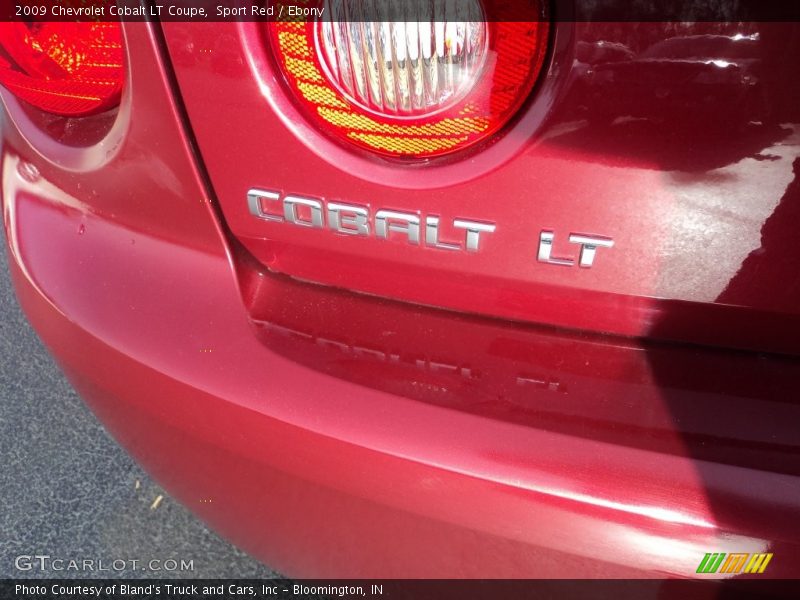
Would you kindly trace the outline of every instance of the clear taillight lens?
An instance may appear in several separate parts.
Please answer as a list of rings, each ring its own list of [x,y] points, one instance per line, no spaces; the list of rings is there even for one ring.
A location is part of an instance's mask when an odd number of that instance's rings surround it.
[[[301,105],[324,131],[358,146],[381,154],[403,157],[430,157],[460,150],[488,137],[510,120],[528,96],[542,68],[548,40],[548,25],[543,5],[537,0],[520,0],[482,4],[478,0],[322,0],[324,20],[315,22],[277,22],[269,25],[271,40],[288,85]],[[528,21],[519,20],[521,14],[527,15]],[[514,4],[513,10],[502,6]]]
[[[66,116],[81,116],[103,111],[118,105],[124,80],[124,53],[121,28],[119,22],[53,22],[26,24],[15,22],[0,23],[0,83],[21,99],[38,108],[51,113]]]
[[[429,114],[457,103],[472,89],[483,67],[487,52],[487,25],[478,1],[457,4],[454,14],[447,14],[447,4],[440,6],[443,14],[436,14],[437,3],[433,2],[415,6],[422,9],[418,14],[405,15],[419,20],[394,22],[348,22],[344,3],[333,0],[325,7],[330,18],[317,24],[317,51],[329,80],[351,102],[383,116],[404,116]]]

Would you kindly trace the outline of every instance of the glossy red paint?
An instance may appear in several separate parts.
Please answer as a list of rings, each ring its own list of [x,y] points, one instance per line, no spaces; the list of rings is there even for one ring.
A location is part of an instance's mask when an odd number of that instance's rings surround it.
[[[270,269],[309,280],[413,302],[526,321],[635,336],[647,336],[793,353],[800,338],[800,288],[794,283],[800,259],[790,243],[792,225],[778,225],[777,248],[759,260],[762,226],[778,205],[792,204],[785,196],[798,152],[796,125],[800,120],[800,83],[792,71],[800,56],[797,24],[556,23],[547,69],[528,105],[504,135],[473,151],[423,164],[392,161],[334,143],[314,128],[295,107],[258,24],[168,25],[165,30],[186,106],[226,222],[240,241]],[[285,224],[256,219],[248,211],[245,194],[252,187],[333,200],[444,218],[446,240],[464,237],[448,225],[454,217],[496,222],[497,226],[478,253],[444,251],[320,230],[300,231]],[[566,268],[536,262],[539,234],[544,228],[556,232],[555,255],[575,257],[577,248],[566,240],[571,232],[613,237],[614,249],[601,249],[592,269]],[[752,252],[752,263],[733,288],[728,287]],[[745,38],[726,45],[714,41],[737,36]]]
[[[272,566],[292,576],[473,577],[691,577],[705,552],[774,552],[766,577],[795,576],[800,572],[800,485],[796,357],[651,342],[523,324],[414,305],[304,282],[266,269],[220,223],[186,133],[152,25],[126,24],[129,77],[117,115],[93,124],[83,143],[58,135],[75,127],[45,122],[3,91],[2,197],[12,273],[23,308],[71,380],[116,438],[178,498],[222,533]],[[377,173],[396,173],[387,187],[339,172],[293,137],[304,125],[286,126],[261,97],[242,92],[257,90],[242,50],[249,25],[217,29],[218,52],[204,52],[211,30],[203,25],[168,24],[166,33],[198,141],[228,224],[241,236],[235,205],[249,185],[272,185],[313,194],[329,184],[328,196],[356,200],[380,189],[393,207],[435,201],[434,209],[483,209],[490,218],[506,209],[493,196],[483,204],[475,194],[489,184],[519,208],[539,150],[511,134],[469,160],[415,171],[416,192],[396,188],[408,171],[390,164],[376,164]],[[437,265],[450,279],[431,277],[434,253],[395,245],[360,250],[331,234],[305,242],[276,227],[274,243],[243,241],[271,266],[304,265],[357,290],[364,277],[333,260],[358,251],[380,262],[393,258],[397,276],[426,282],[407,294],[421,294],[442,282],[441,303],[483,281],[473,268],[490,260]],[[583,280],[554,288],[543,308],[598,327],[648,315],[673,333],[689,312],[670,313],[673,304],[635,298],[631,285],[657,279],[663,255],[620,252],[630,271],[611,261],[574,273]],[[574,178],[559,212],[549,198],[554,225],[628,223],[627,211],[642,198],[662,197],[665,168],[604,167],[593,153],[570,150],[570,160],[549,167]],[[703,304],[701,313],[724,324],[747,315],[753,329],[721,339],[792,349],[791,319],[772,310],[786,327],[762,331],[748,307],[717,318],[722,307]],[[503,289],[476,294],[497,314],[526,307],[508,283],[522,264],[509,258]],[[606,203],[596,215],[570,204],[590,173]],[[224,81],[228,94],[212,125],[202,119],[208,104],[196,95],[204,78],[209,101],[222,100],[215,90]],[[367,162],[323,140],[321,150],[362,176]],[[660,213],[653,202],[644,214],[664,217],[664,226],[683,232],[669,204]],[[772,150],[780,159],[756,163],[785,165],[797,147],[786,144]],[[243,113],[252,114],[254,141],[239,139]],[[536,101],[517,126],[545,122]],[[739,180],[736,185],[763,189],[756,201],[772,193],[763,181]],[[231,181],[258,160],[257,180]],[[378,270],[381,285],[398,285],[391,274]],[[600,289],[619,273],[618,292]],[[707,197],[719,199],[717,188],[703,179]],[[603,190],[611,177],[625,197]]]

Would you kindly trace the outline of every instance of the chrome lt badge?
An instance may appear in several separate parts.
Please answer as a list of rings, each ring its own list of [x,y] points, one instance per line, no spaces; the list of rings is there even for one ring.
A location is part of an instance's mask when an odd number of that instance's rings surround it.
[[[590,268],[593,264],[599,247],[610,248],[615,244],[611,238],[571,233],[568,238],[569,242],[575,244],[579,244],[581,248],[578,260],[579,267]],[[560,258],[552,256],[552,248],[555,237],[555,232],[548,230],[542,230],[540,234],[540,239],[537,260],[541,262],[554,265],[567,266],[573,266],[575,263],[574,259],[568,258]]]

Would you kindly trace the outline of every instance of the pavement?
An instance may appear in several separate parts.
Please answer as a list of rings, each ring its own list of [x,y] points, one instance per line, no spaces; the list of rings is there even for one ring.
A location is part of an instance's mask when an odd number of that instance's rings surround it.
[[[15,298],[9,277],[5,244],[0,233],[0,431],[0,578],[33,577],[132,577],[251,578],[278,577],[276,573],[220,538],[161,489],[108,434],[72,389],[24,317]],[[68,560],[92,560],[93,571],[73,571]],[[180,561],[191,562],[192,570],[180,571]],[[31,559],[36,555],[49,555],[51,559]],[[142,564],[159,570],[143,570]],[[134,569],[131,559],[139,561]],[[128,563],[111,563],[121,559]]]

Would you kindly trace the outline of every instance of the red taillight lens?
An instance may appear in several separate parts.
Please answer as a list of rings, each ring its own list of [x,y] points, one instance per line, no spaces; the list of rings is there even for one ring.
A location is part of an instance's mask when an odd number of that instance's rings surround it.
[[[21,99],[42,110],[63,116],[83,116],[106,110],[118,105],[124,80],[124,58],[121,25],[113,22],[93,23],[38,23],[30,25],[6,22],[0,24],[0,83]]]
[[[392,4],[402,5],[404,20],[368,21],[347,21],[348,15],[361,16],[352,6],[364,6],[363,2],[349,4],[340,0],[324,0],[326,20],[317,22],[278,22],[270,24],[270,38],[289,87],[313,121],[325,131],[363,148],[386,155],[401,157],[432,157],[463,149],[495,133],[514,115],[529,94],[541,70],[547,47],[548,25],[539,2],[531,2],[531,22],[503,21],[501,12],[487,13],[478,0],[458,0],[458,11],[447,14],[448,0],[403,0],[402,4],[384,0],[370,0],[377,3],[373,13],[392,17]]]

